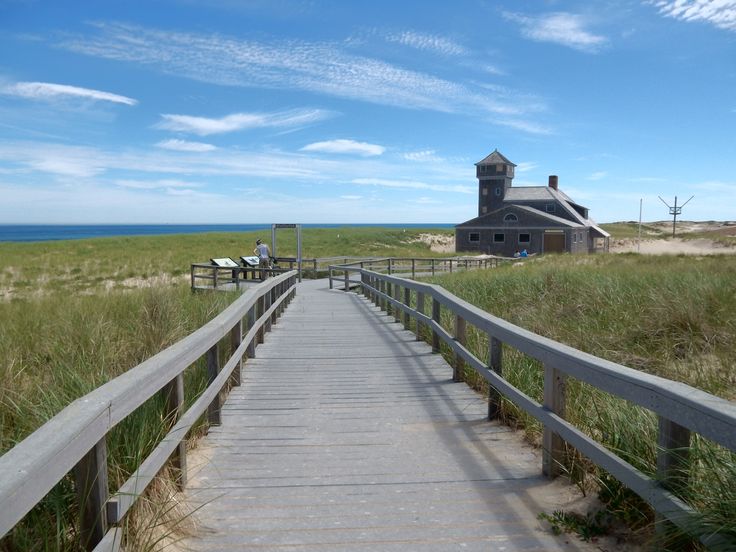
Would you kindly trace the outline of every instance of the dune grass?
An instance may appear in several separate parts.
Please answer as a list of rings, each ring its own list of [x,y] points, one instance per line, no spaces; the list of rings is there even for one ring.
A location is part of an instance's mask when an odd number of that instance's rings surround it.
[[[532,331],[600,357],[670,379],[680,381],[730,400],[736,399],[736,262],[732,256],[703,257],[644,257],[632,254],[612,256],[546,256],[523,264],[507,265],[495,271],[460,273],[441,276],[433,280],[455,294],[493,314]],[[650,412],[573,379],[568,384],[567,419],[649,476],[656,473],[657,418]],[[703,534],[715,529],[736,544],[736,455],[698,436],[692,442],[690,479],[681,492],[685,499],[703,513],[692,533]],[[572,450],[566,468],[584,489],[593,478],[600,496],[614,514],[636,528],[652,527],[653,513],[641,500]],[[541,365],[512,349],[504,352],[504,375],[512,384],[540,402],[542,398],[543,380]],[[507,422],[523,429],[532,442],[540,441],[541,424],[505,400],[502,411]],[[472,330],[467,340],[479,358],[486,358],[487,338]],[[667,549],[686,549],[697,545],[674,532],[668,542],[659,543]],[[449,330],[453,322],[449,315],[443,322]]]
[[[0,242],[0,301],[18,299],[41,294],[57,293],[91,294],[108,289],[140,287],[141,283],[158,284],[185,279],[189,274],[190,265],[195,262],[208,262],[209,258],[251,256],[258,236],[270,243],[270,231],[242,233],[211,233],[103,238],[32,243]],[[426,233],[453,235],[453,230],[437,229],[409,229],[373,227],[346,227],[342,228],[308,228],[303,230],[303,258],[347,255],[376,256],[429,256],[433,254],[428,245],[417,240],[420,235]],[[293,257],[296,253],[296,239],[294,230],[280,230],[277,234],[277,255]]]

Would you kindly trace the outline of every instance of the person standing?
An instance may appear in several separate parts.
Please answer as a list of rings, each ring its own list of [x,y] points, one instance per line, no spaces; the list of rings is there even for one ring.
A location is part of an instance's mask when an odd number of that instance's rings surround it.
[[[259,260],[259,267],[261,270],[261,280],[265,280],[268,275],[266,270],[271,268],[270,263],[270,252],[269,248],[267,244],[263,243],[261,239],[256,239],[256,247],[254,250],[254,254],[258,256]]]

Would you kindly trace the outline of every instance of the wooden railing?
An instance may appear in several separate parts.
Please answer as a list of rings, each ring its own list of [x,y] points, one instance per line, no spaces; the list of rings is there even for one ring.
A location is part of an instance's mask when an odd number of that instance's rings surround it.
[[[684,384],[641,372],[591,355],[533,333],[493,316],[457,297],[440,287],[356,267],[342,268],[359,276],[359,290],[379,307],[403,322],[407,330],[414,319],[417,338],[426,331],[429,335],[433,351],[438,352],[443,341],[453,354],[453,378],[459,381],[467,365],[489,383],[489,419],[500,416],[501,395],[543,424],[543,473],[550,477],[558,476],[562,464],[565,441],[641,497],[661,516],[691,534],[696,512],[673,492],[686,479],[691,432],[697,433],[732,451],[736,451],[736,404],[714,396]],[[565,389],[568,376],[652,411],[658,416],[657,469],[656,479],[649,477],[565,420]],[[537,402],[509,383],[503,376],[503,346],[511,347],[541,362],[544,370],[543,404]],[[472,325],[489,339],[488,363],[481,361],[466,347],[467,325]],[[723,536],[714,534],[694,535],[707,545],[723,545]],[[454,332],[450,333],[441,324],[442,309],[446,309],[454,319]]]
[[[351,288],[361,284],[360,280],[350,278],[350,273],[355,273],[356,269],[366,269],[381,273],[406,275],[414,279],[417,275],[432,276],[439,272],[450,273],[454,271],[484,268],[496,268],[502,261],[507,263],[508,259],[494,257],[480,258],[392,258],[382,258],[364,259],[342,264],[328,266],[328,273],[330,289],[334,289],[335,281],[340,282],[346,291]]]
[[[296,272],[292,271],[270,279],[248,290],[218,316],[189,336],[74,402],[0,458],[0,537],[6,534],[69,472],[73,471],[79,500],[82,543],[88,550],[116,550],[120,544],[120,524],[129,509],[166,464],[170,462],[178,475],[177,485],[182,488],[187,480],[185,436],[205,411],[210,425],[220,425],[221,392],[240,383],[240,369],[244,356],[253,359],[257,343],[263,343],[264,336],[295,294]],[[118,491],[108,497],[106,436],[119,423],[157,393],[164,394],[169,417],[176,421],[169,432]],[[203,356],[206,360],[209,383],[207,388],[188,409],[184,411],[184,371]],[[230,358],[223,363],[219,358],[218,347],[222,339],[229,339]]]

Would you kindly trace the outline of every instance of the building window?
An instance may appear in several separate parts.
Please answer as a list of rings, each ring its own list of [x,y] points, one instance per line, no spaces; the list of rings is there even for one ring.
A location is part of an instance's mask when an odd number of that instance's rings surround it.
[[[505,237],[504,233],[494,233],[493,240],[494,243],[504,243],[505,239]]]
[[[499,173],[503,173],[504,171],[504,166],[503,164],[500,164],[496,165],[496,172]]]
[[[550,213],[554,213],[555,211],[555,204],[546,204],[545,206],[546,212]]]
[[[487,206],[483,206],[481,209],[482,214],[486,214],[487,212]]]
[[[524,243],[528,244],[530,241],[530,234],[528,233],[520,233],[519,236],[519,243]]]
[[[518,222],[518,218],[515,214],[511,213],[504,215],[504,222]]]
[[[577,233],[573,233],[572,238],[572,242],[575,243],[577,242]]]
[[[497,196],[501,196],[501,189],[500,187],[496,187],[494,191],[496,197]]]
[[[488,194],[488,189],[485,185],[483,188],[482,186],[482,194],[483,196],[487,196]]]
[[[469,242],[480,242],[480,233],[478,232],[470,232],[469,235]]]

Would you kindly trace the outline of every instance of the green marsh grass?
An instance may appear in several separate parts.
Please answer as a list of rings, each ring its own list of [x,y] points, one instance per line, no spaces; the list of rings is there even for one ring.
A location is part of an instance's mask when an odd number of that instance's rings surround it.
[[[509,264],[496,270],[445,275],[430,280],[471,303],[495,315],[527,329],[592,354],[646,372],[685,383],[729,400],[736,400],[736,258],[727,255],[711,257],[646,257],[632,255],[548,256],[522,263]],[[656,415],[578,381],[568,380],[567,419],[649,476],[656,474]],[[692,531],[696,535],[716,530],[736,544],[736,455],[699,436],[692,442],[689,480],[680,495],[702,513]],[[571,449],[567,469],[584,490],[593,482],[612,513],[636,528],[652,527],[653,514],[641,500]],[[537,400],[541,400],[543,386],[542,365],[507,347],[504,353],[504,376],[514,385]],[[505,421],[523,429],[532,442],[539,442],[541,425],[505,400],[502,405]],[[487,361],[487,337],[469,330],[468,344],[478,357]],[[670,541],[660,544],[666,549],[684,549],[697,546],[674,532]],[[442,322],[449,330],[454,322],[449,315]]]

